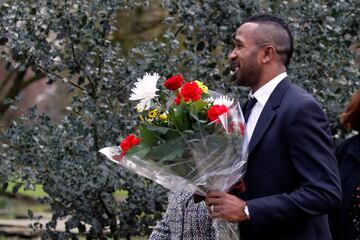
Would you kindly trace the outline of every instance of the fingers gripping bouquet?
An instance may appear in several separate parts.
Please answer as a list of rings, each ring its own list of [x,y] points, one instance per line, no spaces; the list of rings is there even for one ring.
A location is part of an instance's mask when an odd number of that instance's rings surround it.
[[[211,91],[200,81],[184,82],[182,75],[176,75],[164,81],[161,92],[157,87],[157,83],[160,78],[159,74],[146,74],[136,82],[129,99],[133,101],[139,101],[136,107],[138,111],[140,119],[137,136],[131,134],[125,137],[119,147],[109,147],[99,150],[111,160],[133,171],[142,176],[150,179],[173,191],[190,191],[204,196],[208,190],[226,191],[241,179],[245,171],[247,156],[247,143],[242,112],[238,102],[230,98]],[[236,239],[233,234],[236,224],[225,223],[215,220],[214,225],[216,234],[218,239]]]

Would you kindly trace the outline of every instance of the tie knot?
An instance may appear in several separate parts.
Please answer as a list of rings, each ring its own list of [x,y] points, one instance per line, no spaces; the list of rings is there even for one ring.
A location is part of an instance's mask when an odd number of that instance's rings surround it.
[[[244,109],[244,113],[250,111],[251,113],[252,108],[253,108],[257,101],[258,100],[254,97],[249,97],[247,102],[245,104]]]
[[[248,100],[250,104],[254,105],[257,101],[258,100],[254,97],[249,97],[249,99]]]
[[[255,97],[249,97],[248,101],[245,104],[244,109],[243,113],[244,111],[244,117],[246,123],[250,115],[251,111],[255,104],[256,104],[257,100]]]

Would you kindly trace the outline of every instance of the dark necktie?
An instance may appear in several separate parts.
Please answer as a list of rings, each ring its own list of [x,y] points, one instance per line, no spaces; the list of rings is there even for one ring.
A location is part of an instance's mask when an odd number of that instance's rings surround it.
[[[245,121],[246,123],[250,115],[252,109],[256,103],[257,101],[255,97],[250,97],[248,101],[246,102],[244,106],[243,111]]]

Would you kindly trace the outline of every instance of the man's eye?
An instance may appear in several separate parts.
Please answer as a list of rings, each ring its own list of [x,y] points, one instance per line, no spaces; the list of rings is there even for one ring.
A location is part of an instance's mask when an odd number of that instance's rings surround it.
[[[240,49],[244,46],[243,45],[242,43],[237,41],[233,41],[234,45],[234,48],[236,49]]]

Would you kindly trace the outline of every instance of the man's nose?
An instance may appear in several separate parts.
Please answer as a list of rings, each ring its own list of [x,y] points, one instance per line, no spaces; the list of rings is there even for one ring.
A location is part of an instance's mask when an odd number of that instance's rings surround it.
[[[231,61],[236,59],[237,57],[237,55],[233,49],[233,52],[232,50],[228,56],[228,59]]]

